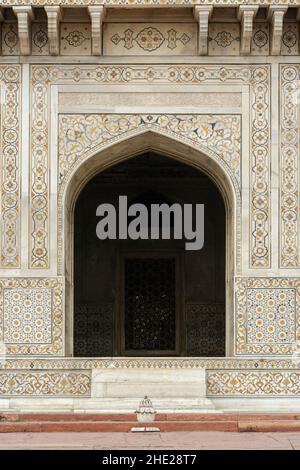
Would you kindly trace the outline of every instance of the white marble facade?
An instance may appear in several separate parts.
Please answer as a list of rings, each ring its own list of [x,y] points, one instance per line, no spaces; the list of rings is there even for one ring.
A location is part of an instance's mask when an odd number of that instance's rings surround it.
[[[134,409],[140,386],[141,394],[153,392],[159,409],[251,409],[254,402],[262,409],[300,409],[300,358],[299,95],[300,72],[299,45],[300,2],[261,0],[252,3],[235,0],[231,2],[191,1],[134,2],[93,1],[88,8],[82,1],[35,0],[29,4],[20,0],[7,0],[0,8],[0,150],[1,154],[0,323],[0,409],[42,409],[46,405],[59,410]],[[72,201],[87,174],[146,148],[158,149],[163,153],[171,152],[184,162],[208,171],[219,181],[230,205],[227,238],[228,275],[226,297],[227,356],[223,358],[108,358],[88,359],[72,358]],[[232,397],[242,399],[233,404]]]

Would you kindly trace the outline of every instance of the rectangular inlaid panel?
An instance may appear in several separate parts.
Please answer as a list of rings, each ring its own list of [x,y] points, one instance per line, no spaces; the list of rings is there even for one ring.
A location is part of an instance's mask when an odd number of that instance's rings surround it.
[[[5,353],[9,354],[36,355],[59,355],[63,354],[64,335],[64,311],[63,280],[60,278],[6,278],[0,280],[0,337],[4,338]]]
[[[247,342],[252,344],[259,343],[293,343],[296,339],[296,333],[295,329],[296,323],[296,294],[295,289],[267,288],[259,288],[255,289],[248,289],[247,294]]]
[[[62,23],[60,33],[60,55],[72,55],[76,56],[81,55],[91,55],[91,28],[90,24],[70,23]]]
[[[104,55],[118,55],[122,56],[127,55],[197,55],[197,25],[192,23],[183,24],[181,23],[105,23],[103,30],[103,49]]]
[[[210,23],[209,26],[208,43],[208,47],[209,55],[216,56],[216,55],[221,56],[235,56],[239,55],[240,49],[240,25],[236,23]]]
[[[52,308],[53,304],[51,288],[43,288],[39,287],[27,288],[18,287],[14,289],[8,288],[3,288],[4,316],[4,342],[13,344],[33,343],[31,344],[52,343]]]
[[[207,396],[212,397],[281,397],[297,396],[300,392],[300,370],[220,370],[216,371],[210,370],[206,370]]]
[[[77,371],[59,370],[53,371],[49,370],[37,371],[22,371],[18,370],[10,371],[0,371],[0,395],[3,397],[12,397],[16,396],[27,397],[85,397],[89,397],[91,393],[91,376],[90,371],[76,370]]]
[[[258,354],[262,355],[273,354],[291,354],[295,353],[300,337],[300,278],[240,278],[236,280],[235,295],[235,322],[236,350],[237,354]]]

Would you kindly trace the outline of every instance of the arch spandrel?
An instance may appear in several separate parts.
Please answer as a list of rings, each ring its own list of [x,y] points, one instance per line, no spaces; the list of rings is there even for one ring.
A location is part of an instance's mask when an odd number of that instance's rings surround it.
[[[209,152],[211,156],[219,158],[228,169],[240,185],[240,170],[241,148],[240,136],[241,130],[240,115],[220,115],[186,114],[151,114],[146,115],[128,114],[120,115],[108,114],[72,114],[72,115],[60,115],[59,126],[59,186],[63,185],[64,181],[75,168],[91,156],[99,152],[108,145],[124,140],[131,136],[150,131],[159,133],[197,148],[205,153]]]

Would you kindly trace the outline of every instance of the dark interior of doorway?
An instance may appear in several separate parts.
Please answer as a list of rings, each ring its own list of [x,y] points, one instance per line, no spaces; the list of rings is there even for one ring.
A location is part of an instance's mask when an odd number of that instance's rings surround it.
[[[74,219],[74,356],[84,357],[139,356],[225,356],[225,227],[226,223],[224,202],[216,186],[208,176],[189,166],[167,157],[149,152],[119,164],[94,176],[82,190],[76,203]],[[127,195],[129,204],[140,201],[147,206],[152,203],[203,203],[205,207],[205,236],[204,247],[198,251],[185,251],[183,240],[99,240],[96,236],[96,226],[99,219],[96,215],[96,208],[101,203],[111,203],[117,207],[119,195]]]

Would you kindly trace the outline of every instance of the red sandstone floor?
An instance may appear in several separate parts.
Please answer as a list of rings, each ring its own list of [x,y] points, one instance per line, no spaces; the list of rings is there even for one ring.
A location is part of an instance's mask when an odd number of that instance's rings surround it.
[[[0,435],[0,449],[49,449],[53,450],[58,449],[64,450],[71,449],[94,450],[107,449],[152,449],[156,450],[161,449],[183,449],[206,450],[215,449],[254,450],[258,449],[273,450],[300,450],[300,432],[270,433],[258,433],[212,432],[192,431],[194,432],[171,432],[147,434],[136,434],[119,432],[115,433],[106,432],[101,433],[9,433]]]

